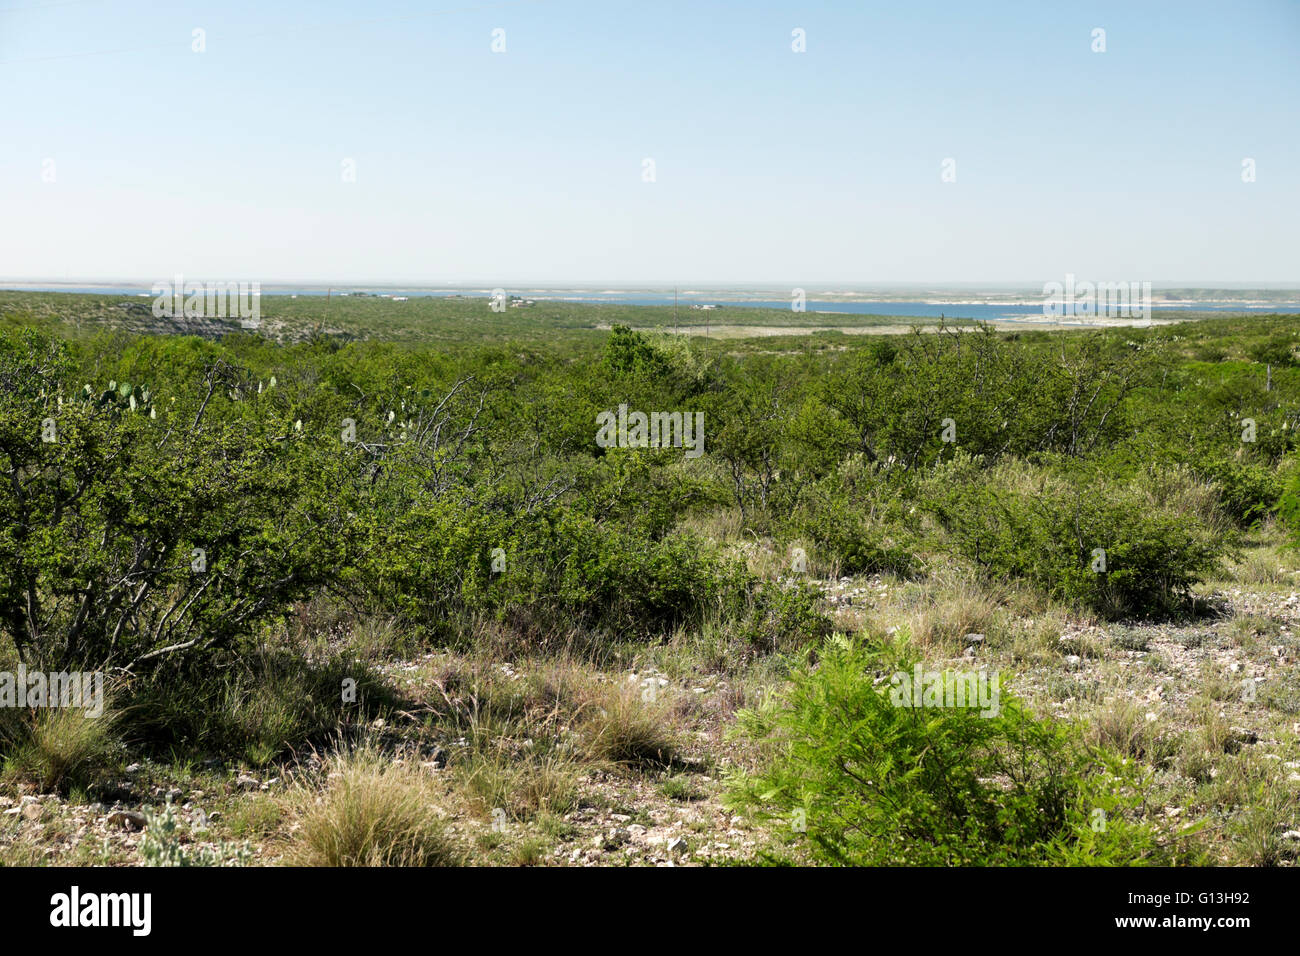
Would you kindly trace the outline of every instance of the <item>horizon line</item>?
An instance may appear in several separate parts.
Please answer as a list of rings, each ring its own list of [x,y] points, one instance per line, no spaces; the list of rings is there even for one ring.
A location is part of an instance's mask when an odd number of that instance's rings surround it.
[[[720,291],[735,289],[767,291],[816,285],[831,291],[836,287],[845,290],[946,288],[1035,289],[1043,285],[1043,280],[787,280],[705,280],[692,282],[647,280],[466,279],[451,281],[432,281],[425,279],[275,279],[238,280],[256,282],[261,286],[308,286],[324,288],[372,287],[439,289],[532,287],[542,289],[591,291],[599,287],[613,291],[662,290],[696,288]],[[1283,291],[1300,290],[1300,280],[1206,280],[1153,279],[1135,281],[1150,282],[1153,288],[1256,291]],[[117,286],[150,286],[159,281],[171,281],[176,272],[164,278],[118,278],[88,277],[68,278],[0,276],[0,285]],[[1089,282],[1134,281],[1083,278]]]

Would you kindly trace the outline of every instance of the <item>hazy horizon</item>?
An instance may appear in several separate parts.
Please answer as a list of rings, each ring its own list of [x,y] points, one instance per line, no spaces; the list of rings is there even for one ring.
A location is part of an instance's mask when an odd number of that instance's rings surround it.
[[[264,287],[454,289],[482,288],[574,290],[585,291],[604,289],[619,291],[692,289],[714,291],[786,291],[800,286],[792,281],[717,281],[682,283],[631,280],[491,279],[472,278],[454,281],[432,281],[423,279],[371,280],[345,280],[277,278],[246,280]],[[821,292],[924,291],[1040,292],[1043,283],[1029,280],[983,281],[919,281],[873,282],[826,280],[804,284]],[[1245,291],[1300,291],[1300,281],[1238,282],[1211,280],[1150,280],[1152,290]],[[0,277],[0,287],[37,285],[78,287],[91,286],[112,286],[133,287],[172,280],[173,275],[157,277],[114,278],[88,277],[69,279],[40,276]],[[213,277],[186,273],[186,278],[196,281],[218,281]],[[1081,282],[1087,277],[1076,276]]]

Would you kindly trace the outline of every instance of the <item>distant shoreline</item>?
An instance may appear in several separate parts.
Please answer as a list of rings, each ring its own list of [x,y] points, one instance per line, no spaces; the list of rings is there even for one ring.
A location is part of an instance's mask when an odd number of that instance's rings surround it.
[[[793,310],[791,296],[773,291],[747,290],[704,292],[698,289],[678,292],[646,289],[568,289],[519,287],[504,290],[509,297],[528,305],[555,303],[595,306],[639,306],[676,308],[687,323],[712,326],[735,325],[744,323],[704,321],[703,313],[721,319],[730,312],[749,309],[833,316],[879,316],[903,319],[950,319],[1016,326],[1057,326],[1057,318],[1044,313],[1043,297],[1005,292],[947,298],[933,296],[934,289],[914,291],[909,299],[876,293],[807,291],[801,310]],[[1173,321],[1198,315],[1244,316],[1300,311],[1300,297],[1287,290],[1205,290],[1205,296],[1188,295],[1185,289],[1167,298],[1152,294],[1151,317]],[[494,289],[474,287],[447,288],[378,286],[359,287],[283,286],[265,285],[261,294],[268,298],[333,298],[359,300],[387,300],[397,307],[415,298],[487,298]],[[151,289],[138,284],[107,285],[36,283],[0,284],[0,292],[103,296],[145,299],[152,297]],[[1134,324],[1135,319],[1098,317],[1084,311],[1068,314],[1064,325],[1079,327]],[[1246,298],[1223,294],[1232,291]]]

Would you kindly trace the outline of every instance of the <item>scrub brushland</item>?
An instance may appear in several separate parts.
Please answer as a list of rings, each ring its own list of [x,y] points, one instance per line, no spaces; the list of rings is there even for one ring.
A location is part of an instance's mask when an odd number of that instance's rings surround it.
[[[481,298],[438,303],[264,299],[260,327],[159,319],[114,297],[0,292],[0,666],[14,697],[0,700],[0,863],[8,865],[562,865],[807,864],[1294,865],[1300,853],[1300,451],[1300,315],[1220,318],[1142,328],[1007,331],[936,323],[895,335],[898,319],[846,316],[882,334],[843,334],[822,316],[755,315],[773,334],[673,335],[670,309],[542,303],[497,316]],[[103,675],[99,713],[31,695],[35,675]]]

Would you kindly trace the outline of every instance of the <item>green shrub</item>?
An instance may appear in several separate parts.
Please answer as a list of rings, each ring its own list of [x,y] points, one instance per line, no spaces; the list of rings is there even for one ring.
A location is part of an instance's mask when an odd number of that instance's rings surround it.
[[[1278,502],[1277,511],[1284,525],[1291,531],[1296,542],[1300,544],[1300,468],[1293,469],[1289,478],[1286,482]]]
[[[623,630],[642,636],[665,632],[682,623],[700,621],[706,613],[737,606],[753,585],[740,562],[720,558],[706,543],[686,534],[658,540],[642,529],[617,527],[573,509],[555,508],[510,518],[457,502],[441,502],[411,511],[399,524],[377,529],[377,538],[385,544],[372,549],[371,573],[357,575],[376,599],[398,605],[413,620],[439,625],[455,610],[482,611],[544,620],[548,617],[574,624]],[[499,547],[504,570],[493,570],[493,552]]]
[[[910,469],[948,457],[955,446],[995,461],[1005,455],[1053,452],[1082,457],[1124,434],[1129,396],[1147,377],[1152,357],[1146,346],[1120,347],[1103,333],[1066,339],[1050,350],[1023,348],[982,325],[978,331],[924,334],[917,330],[894,349],[873,348],[857,351],[843,369],[824,380],[824,401],[856,432],[856,448],[873,461],[895,460]],[[952,426],[954,442],[941,438],[948,422]]]
[[[1025,865],[1063,862],[1134,863],[1151,847],[1148,832],[1125,818],[1127,782],[1115,775],[1120,764],[1084,747],[1066,727],[1032,717],[1003,689],[994,716],[971,707],[896,707],[892,694],[897,674],[912,674],[916,660],[899,645],[868,646],[837,636],[826,641],[815,664],[810,654],[793,668],[789,688],[769,701],[765,709],[740,713],[740,730],[768,747],[768,763],[756,773],[732,778],[730,799],[735,806],[749,808],[820,862],[844,865]]]
[[[831,632],[832,621],[818,608],[822,593],[817,585],[806,582],[783,583],[761,582],[747,601],[747,608],[737,621],[736,633],[742,642],[755,649],[770,653],[796,650],[821,640]]]
[[[302,432],[269,395],[262,396],[241,370],[217,361],[201,382],[190,382],[165,398],[146,388],[109,380],[106,392],[76,383],[67,345],[30,334],[16,340],[0,335],[0,472],[11,477],[0,485],[0,627],[30,665],[87,670],[115,664],[138,672],[165,657],[232,647],[262,623],[284,613],[289,604],[333,583],[350,547],[353,502],[348,498],[361,456],[344,450],[336,435]]]
[[[844,460],[833,474],[803,489],[789,522],[790,534],[812,541],[824,559],[837,561],[840,574],[849,575],[882,572],[906,575],[915,570],[916,535],[905,523],[905,503],[888,485],[889,468],[868,464],[861,455],[852,455]]]
[[[1256,342],[1247,349],[1248,354],[1255,362],[1280,367],[1284,367],[1296,364],[1296,338],[1294,334],[1278,333]]]
[[[1218,511],[1212,492],[1180,471],[1159,471],[1120,481],[1097,472],[1005,463],[983,472],[976,460],[962,457],[933,469],[926,479],[921,501],[945,529],[949,541],[962,553],[992,574],[1027,580],[1052,595],[1109,616],[1174,612],[1183,605],[1192,586],[1215,570],[1236,539]]]
[[[1241,527],[1251,527],[1275,510],[1283,490],[1283,482],[1277,471],[1264,464],[1232,458],[1225,458],[1202,467],[1200,471],[1213,482],[1226,513]]]

